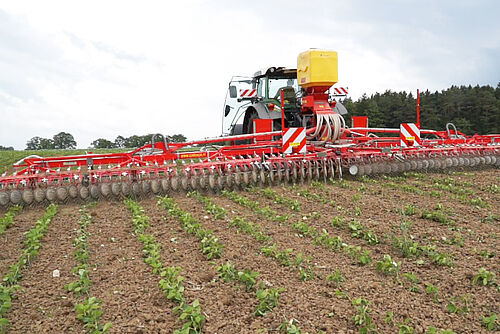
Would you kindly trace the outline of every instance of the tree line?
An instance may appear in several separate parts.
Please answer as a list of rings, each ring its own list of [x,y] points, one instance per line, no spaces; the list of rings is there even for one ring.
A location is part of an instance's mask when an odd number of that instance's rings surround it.
[[[70,133],[65,132],[61,132],[50,138],[34,137],[29,140],[26,145],[26,150],[65,149],[76,149],[77,144],[74,138]],[[91,143],[91,148],[100,148],[98,149],[106,148],[133,148],[140,147],[151,141],[152,137],[151,133],[146,135],[133,135],[129,137],[125,137],[120,135],[113,141],[103,138],[98,138]],[[176,134],[171,136],[165,136],[166,142],[185,142],[187,139],[183,134]],[[13,148],[5,148],[5,150],[12,149],[13,151]],[[0,150],[2,150],[4,146],[0,146]]]
[[[433,93],[428,90],[420,93],[420,119],[421,127],[427,129],[444,130],[447,122],[454,123],[458,130],[468,135],[476,134],[500,134],[500,82],[496,88],[489,86],[453,86],[440,92]],[[412,93],[387,91],[381,94],[377,93],[370,96],[364,95],[356,101],[347,98],[342,102],[349,112],[348,116],[368,116],[369,127],[385,127],[398,128],[401,122],[415,122],[416,116],[416,97]]]

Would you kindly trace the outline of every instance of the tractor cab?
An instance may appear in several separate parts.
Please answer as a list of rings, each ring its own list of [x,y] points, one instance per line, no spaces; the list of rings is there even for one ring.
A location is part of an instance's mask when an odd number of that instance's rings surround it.
[[[223,135],[233,135],[244,134],[253,132],[253,119],[273,119],[273,130],[279,130],[281,127],[281,91],[283,91],[283,102],[286,118],[290,118],[291,113],[295,113],[299,111],[297,94],[298,95],[300,91],[297,81],[297,73],[295,69],[288,69],[281,67],[272,67],[265,70],[256,72],[252,78],[244,77],[233,77],[230,83],[225,103],[222,123],[223,127],[222,132]]]

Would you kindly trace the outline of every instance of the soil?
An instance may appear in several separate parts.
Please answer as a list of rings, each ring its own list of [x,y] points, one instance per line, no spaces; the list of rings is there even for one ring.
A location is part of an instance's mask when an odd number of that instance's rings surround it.
[[[272,188],[278,195],[301,201],[301,210],[297,213],[284,205],[275,203],[256,193],[242,192],[244,196],[289,217],[286,222],[277,223],[238,205],[221,195],[210,195],[215,204],[226,209],[228,217],[217,220],[196,200],[181,194],[171,195],[182,210],[187,211],[224,244],[221,259],[207,260],[199,249],[200,243],[196,237],[185,232],[178,221],[157,205],[154,197],[140,201],[150,225],[146,233],[151,233],[162,246],[161,257],[164,266],[179,266],[184,280],[186,303],[198,299],[206,320],[203,331],[207,333],[237,333],[276,332],[284,320],[295,319],[303,332],[356,333],[359,329],[352,320],[357,311],[350,301],[356,298],[363,298],[370,302],[370,317],[378,333],[397,333],[399,324],[405,323],[415,329],[415,333],[423,333],[430,325],[440,329],[451,329],[456,333],[488,333],[481,323],[481,317],[494,313],[499,314],[500,295],[495,286],[472,285],[472,278],[482,267],[494,273],[500,282],[500,224],[495,215],[500,215],[500,194],[490,192],[492,184],[500,184],[499,170],[485,170],[470,173],[412,175],[406,178],[372,178],[365,182],[359,179],[345,180],[342,184],[302,185]],[[141,244],[133,234],[130,215],[122,202],[100,202],[91,210],[92,222],[89,227],[88,249],[92,266],[90,294],[102,300],[102,323],[113,322],[110,333],[171,333],[182,325],[172,310],[176,305],[165,298],[157,287],[159,279],[143,261]],[[75,265],[72,242],[76,234],[79,205],[61,205],[44,238],[38,255],[25,270],[19,283],[23,288],[7,314],[12,333],[83,332],[83,327],[75,317],[73,295],[64,289],[65,284],[74,280],[70,269]],[[261,318],[253,315],[257,300],[254,291],[246,291],[244,286],[236,282],[227,283],[218,278],[215,267],[231,260],[238,270],[248,269],[259,273],[259,281],[269,286],[284,288],[277,307]],[[238,216],[260,225],[279,249],[291,249],[291,257],[300,253],[310,258],[315,277],[309,281],[301,282],[297,270],[259,252],[263,243],[229,225],[229,220]],[[333,252],[315,244],[312,239],[298,234],[289,224],[301,219],[319,230],[324,229],[332,236],[340,236],[346,244],[359,246],[371,252],[372,264],[361,266],[341,251]],[[23,246],[24,234],[42,213],[42,208],[24,209],[0,238],[0,269],[4,272],[16,259]],[[393,243],[393,238],[402,236],[400,225],[403,219],[411,223],[410,234],[419,245],[434,245],[438,251],[454,258],[452,267],[436,265],[426,256],[405,258]],[[354,219],[378,236],[380,244],[370,245],[363,240],[353,237],[347,228],[331,225],[332,217],[341,216],[348,222]],[[462,183],[461,187],[469,189],[470,198],[480,197],[490,206],[478,207],[448,191],[436,189],[433,180],[445,180],[449,178]],[[401,264],[398,276],[387,276],[376,270],[376,263],[386,254]],[[438,202],[452,224],[445,225],[419,217],[423,210],[432,211]],[[337,269],[344,278],[340,285],[326,282],[326,276]],[[458,307],[468,306],[466,312],[449,313],[445,308],[453,299]],[[297,193],[303,189],[324,198],[324,202],[304,198]],[[427,283],[437,287],[437,301],[424,291]],[[399,212],[410,203],[415,207],[416,214],[403,216]],[[413,273],[419,281],[412,286],[403,273]],[[400,185],[408,185],[422,189],[421,193],[408,192]],[[60,269],[60,278],[52,278],[53,269]],[[392,312],[393,319],[386,321],[388,312]],[[314,212],[320,213],[316,218],[310,216]]]

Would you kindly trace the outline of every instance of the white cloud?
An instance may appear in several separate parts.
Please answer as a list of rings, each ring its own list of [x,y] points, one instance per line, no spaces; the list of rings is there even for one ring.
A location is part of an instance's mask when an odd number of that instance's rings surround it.
[[[452,84],[495,84],[500,76],[498,63],[500,27],[493,14],[498,7],[494,1],[485,1],[467,6],[453,2],[387,1],[370,4],[354,1],[331,2],[315,0],[310,2],[268,1],[241,2],[235,1],[182,1],[177,2],[151,1],[139,3],[130,1],[90,1],[82,2],[54,1],[6,2],[0,8],[0,67],[0,109],[2,120],[0,124],[0,144],[23,149],[28,139],[34,136],[50,137],[61,130],[74,134],[80,147],[87,147],[92,140],[101,137],[113,139],[117,136],[158,132],[170,134],[182,133],[193,139],[220,134],[223,100],[231,75],[250,75],[259,68],[276,65],[294,67],[297,54],[311,47],[333,49],[339,52],[339,85],[348,86],[353,97],[385,90],[443,89]],[[478,14],[480,6],[484,17],[469,17],[469,13]],[[465,29],[462,24],[468,19],[474,23]]]

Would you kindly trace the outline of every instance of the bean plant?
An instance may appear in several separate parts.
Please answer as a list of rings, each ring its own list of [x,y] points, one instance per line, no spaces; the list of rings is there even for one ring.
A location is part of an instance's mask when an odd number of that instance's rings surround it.
[[[21,209],[21,207],[19,206],[12,206],[14,207],[10,207],[3,217],[0,218],[0,235],[2,235],[7,228],[13,223],[15,217]]]

